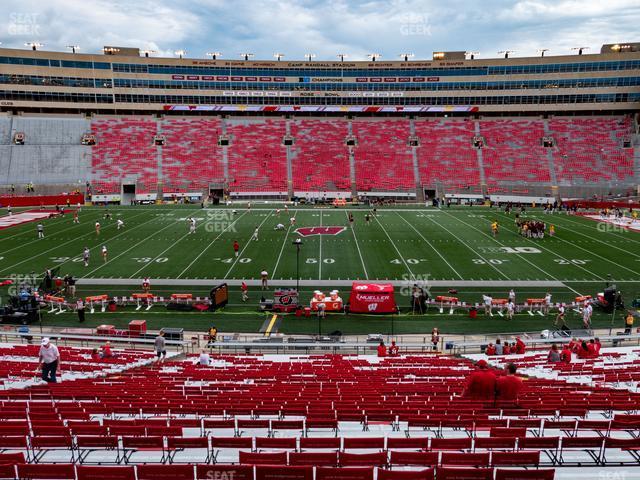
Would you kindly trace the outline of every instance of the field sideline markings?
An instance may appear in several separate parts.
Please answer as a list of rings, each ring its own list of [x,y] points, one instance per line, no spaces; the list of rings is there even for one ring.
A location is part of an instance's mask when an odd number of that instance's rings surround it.
[[[636,275],[640,275],[639,273],[612,260],[606,258],[596,253],[582,247],[576,244],[563,239],[556,236],[552,238],[557,239],[574,247],[584,251],[593,256],[599,258],[604,261],[610,263],[626,270]],[[524,237],[524,238],[532,243],[538,245],[534,241],[528,238]],[[588,272],[591,273],[594,273],[578,265],[575,265]],[[551,251],[543,246],[539,247],[549,251]],[[508,218],[505,214],[499,213],[499,214]],[[568,259],[561,257],[563,256],[558,255],[559,258]]]
[[[321,280],[322,278],[322,233],[320,233],[319,237],[319,263],[318,261],[319,268],[319,272],[318,279]],[[320,212],[320,227],[322,227],[323,213],[322,209]]]
[[[193,265],[212,245],[224,234],[226,230],[234,225],[249,212],[246,210],[240,216],[229,225],[212,240],[189,264],[178,276],[177,278],[181,278],[183,274],[187,272]]]
[[[229,269],[226,273],[224,277],[225,278],[227,278],[239,260],[242,256],[247,247],[250,245],[253,237],[253,232],[252,230],[251,235],[251,236],[243,248],[240,252],[238,256],[232,264]],[[258,231],[266,221],[272,215],[274,210],[272,209],[268,215],[266,215],[262,222],[258,225]]]
[[[474,249],[466,242],[462,241],[458,236],[443,225],[436,221],[430,217],[425,217],[429,220],[436,224],[439,228],[443,229],[449,233],[456,241],[464,246],[472,252],[479,258],[484,261],[486,265],[488,265],[496,271],[503,278],[508,280],[507,274],[505,274],[492,263],[487,260],[484,256],[479,253]]]
[[[276,273],[278,267],[284,250],[284,248],[288,240],[291,229],[293,225],[289,219],[290,224],[285,235],[279,254],[277,258],[276,263],[272,272],[272,277],[274,277]],[[296,210],[293,216],[294,220],[296,218],[298,211],[299,210]]]
[[[460,222],[477,231],[483,235],[493,240],[501,246],[505,246],[504,243],[498,240],[487,233],[480,230],[473,225],[468,223],[463,220],[459,219],[452,215],[447,213],[447,215],[451,215],[454,219],[455,218]],[[514,254],[519,258],[532,266],[552,279],[559,281],[558,278],[550,274],[535,264],[524,257],[520,254]],[[568,286],[566,286],[580,297],[581,293]],[[575,265],[583,270],[584,270],[588,273],[592,274],[594,273],[578,265]],[[485,220],[491,224],[491,220],[484,217],[482,217],[482,220]],[[538,245],[530,239],[526,239],[532,243]],[[562,256],[558,255],[560,258],[564,258]],[[543,249],[545,247],[539,246]]]
[[[175,224],[170,222],[159,230],[154,233],[145,237],[144,239],[136,243],[111,259],[106,262],[104,262],[99,266],[90,272],[79,278],[83,278],[97,271],[108,264],[136,247],[144,242],[149,240],[149,239],[154,237],[164,230],[175,225]],[[138,227],[133,227],[134,229]]]
[[[397,211],[396,214],[412,228],[435,252],[449,267],[459,278],[461,281],[463,278],[460,274],[446,259],[432,244],[428,239],[407,220],[399,213]]]
[[[356,235],[354,226],[355,222],[349,227],[352,232],[357,250],[362,264],[364,273],[365,275],[365,279],[369,280],[369,278],[363,258]],[[345,210],[345,215],[349,218],[348,214]]]
[[[385,234],[389,240],[389,241],[398,254],[400,258],[404,264],[411,277],[412,280],[416,278],[415,274],[412,271],[408,265],[406,261],[400,252],[395,243],[390,236],[387,231],[379,220],[376,213],[376,215],[373,215],[373,216],[382,229]]]
[[[43,255],[59,248],[72,242],[76,241],[89,235],[95,234],[94,230],[82,235],[74,238],[61,244],[59,244],[52,248],[35,255],[32,255],[28,258],[8,267],[1,269],[0,272],[10,269],[16,266],[39,257]],[[156,218],[152,218],[147,221],[142,223],[138,227],[143,225],[155,219]],[[62,265],[68,262],[69,260],[65,261],[55,265],[57,266]],[[141,213],[130,218],[136,218],[142,215]],[[112,240],[123,234],[121,234],[108,240]],[[90,249],[97,248],[97,245],[90,248]],[[115,226],[115,224],[108,226]],[[103,242],[97,242],[100,243],[105,243]]]

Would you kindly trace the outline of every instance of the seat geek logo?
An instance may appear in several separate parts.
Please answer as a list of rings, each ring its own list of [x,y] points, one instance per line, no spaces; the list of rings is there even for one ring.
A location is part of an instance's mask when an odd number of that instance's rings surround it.
[[[8,34],[14,36],[27,36],[36,37],[40,35],[40,26],[38,22],[39,13],[28,13],[14,12],[9,15]]]

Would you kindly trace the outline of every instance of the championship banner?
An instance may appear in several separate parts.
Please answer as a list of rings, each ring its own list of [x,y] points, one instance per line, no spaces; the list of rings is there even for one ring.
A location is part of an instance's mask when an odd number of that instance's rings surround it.
[[[349,313],[356,313],[389,314],[398,312],[394,296],[394,289],[392,284],[388,283],[381,284],[377,283],[369,283],[353,282],[351,294],[349,300]]]

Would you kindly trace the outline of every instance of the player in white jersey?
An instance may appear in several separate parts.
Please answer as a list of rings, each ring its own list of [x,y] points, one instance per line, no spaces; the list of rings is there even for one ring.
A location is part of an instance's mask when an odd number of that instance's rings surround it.
[[[515,311],[515,304],[510,300],[509,300],[506,306],[507,314],[507,319],[509,320],[513,320],[514,315]]]
[[[591,318],[593,310],[592,304],[588,303],[584,305],[583,312],[583,325],[585,329],[590,330],[591,328]]]
[[[119,230],[125,226],[124,222],[120,219],[118,219],[116,223],[117,225],[117,230]]]
[[[99,222],[96,222],[95,225],[96,236],[97,235],[98,237],[100,233],[100,229],[101,227]]]
[[[543,313],[543,314],[548,315],[552,303],[551,300],[552,297],[550,293],[547,292],[544,298],[544,303],[542,307]]]
[[[282,223],[278,223],[275,227],[274,229],[280,231],[285,229],[284,225]]]
[[[296,221],[295,217],[291,217],[290,220],[290,224],[291,226],[295,225]]]
[[[90,256],[90,251],[88,247],[85,247],[83,251],[83,258],[84,266],[88,268]]]
[[[258,227],[255,227],[252,238],[254,241],[258,241],[258,237],[259,229]]]
[[[188,218],[189,226],[189,234],[194,234],[196,231],[196,222],[195,218],[190,217]]]
[[[104,245],[101,250],[101,255],[102,253],[103,260],[106,264],[107,261],[108,255],[108,253],[106,245]]]

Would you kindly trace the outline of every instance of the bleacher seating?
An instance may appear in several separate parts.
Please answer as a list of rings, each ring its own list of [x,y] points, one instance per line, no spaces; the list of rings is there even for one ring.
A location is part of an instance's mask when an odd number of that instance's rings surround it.
[[[483,161],[486,184],[490,186],[504,184],[529,184],[544,183],[548,184],[551,180],[546,150],[541,144],[541,140],[544,135],[544,122],[538,119],[524,120],[512,119],[500,120],[481,120],[480,125],[480,134],[484,137],[486,144],[482,149]]]
[[[468,360],[438,355],[413,355],[382,359],[360,356],[213,355],[209,368],[195,364],[196,357],[132,368],[113,374],[48,385],[0,391],[0,473],[11,478],[16,467],[20,478],[138,478],[207,478],[216,473],[235,472],[236,478],[394,478],[463,478],[559,480],[576,465],[581,465],[586,479],[612,464],[639,467],[640,421],[634,413],[640,409],[640,392],[530,376],[517,402],[484,401],[461,396],[467,376],[474,367]],[[639,373],[640,363],[630,368]]]
[[[559,184],[568,185],[579,183],[595,184],[604,183],[620,184],[629,182],[634,177],[634,170],[633,149],[622,149],[622,140],[631,135],[631,117],[614,117],[568,118],[554,117],[549,120],[549,130],[556,143],[553,153],[555,168]]]
[[[210,183],[224,184],[224,167],[222,161],[222,149],[217,144],[218,138],[221,133],[221,122],[219,117],[199,118],[175,118],[167,117],[160,124],[161,133],[165,138],[166,142],[162,149],[162,172],[165,192],[187,192],[207,190]]]
[[[410,133],[410,125],[408,119],[398,119],[394,120],[354,120],[352,124],[352,131],[359,145],[355,149],[355,163],[356,187],[358,191],[415,191],[416,185],[413,166],[413,157],[411,148],[408,144]]]
[[[227,133],[231,138],[231,145],[228,149],[229,169],[229,187],[231,191],[248,192],[287,192],[286,150],[282,142],[286,132],[285,120],[281,118],[275,119],[248,119],[227,120]]]
[[[425,120],[417,119],[415,123],[415,134],[420,138],[420,146],[417,150],[419,171],[422,184],[426,187],[441,185],[448,189],[452,189],[464,192],[480,192],[480,174],[478,160],[476,151],[472,145],[472,140],[475,134],[474,124],[472,120],[451,120],[447,119]]]
[[[295,140],[295,144],[291,147],[292,155],[293,186],[295,191],[347,191],[351,190],[350,177],[349,153],[345,143],[348,132],[346,119],[297,119],[291,122],[291,134]]]
[[[91,124],[92,132],[96,138],[96,145],[91,147],[92,157],[92,184],[94,193],[120,193],[120,184],[124,181],[138,184],[143,188],[149,189],[151,185],[158,184],[158,169],[157,150],[152,141],[157,132],[157,122],[151,117],[94,117]],[[143,191],[137,188],[137,193],[153,193]]]

